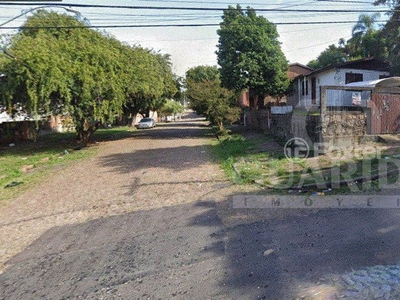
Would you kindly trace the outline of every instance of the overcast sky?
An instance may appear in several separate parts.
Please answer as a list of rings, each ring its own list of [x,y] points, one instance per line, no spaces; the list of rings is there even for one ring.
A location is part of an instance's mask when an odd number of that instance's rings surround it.
[[[98,30],[104,30],[112,34],[117,38],[132,45],[138,45],[158,51],[171,54],[174,72],[182,77],[189,68],[200,65],[216,65],[216,57],[215,53],[218,37],[216,32],[221,21],[222,11],[217,9],[226,8],[230,5],[236,6],[236,2],[224,1],[198,0],[194,1],[186,0],[115,0],[111,1],[79,0],[63,0],[62,5],[77,11],[84,17],[88,19],[93,26],[109,26]],[[340,38],[350,39],[351,35],[351,30],[362,12],[385,10],[385,7],[376,7],[372,5],[373,0],[301,0],[284,1],[262,0],[248,0],[238,3],[244,8],[249,6],[255,9],[258,15],[262,15],[270,21],[276,24],[282,45],[282,49],[289,62],[298,62],[304,64],[315,58],[330,44],[337,44]],[[34,5],[4,5],[7,1],[0,1],[0,25],[30,9],[38,6],[38,2]],[[26,19],[27,14],[18,18],[14,21],[0,27],[0,33],[9,33],[14,31],[7,27],[19,27]],[[129,6],[124,8],[106,7],[90,7],[97,4],[109,6]],[[303,24],[313,22],[329,22],[326,24]],[[51,7],[54,11],[66,12],[64,8],[58,9]],[[85,4],[89,7],[70,6],[68,4],[78,5]],[[195,10],[195,8],[206,9],[214,8],[217,10]],[[170,6],[175,9],[163,9]],[[386,18],[382,12],[381,19]],[[312,10],[322,10],[317,12]],[[341,10],[336,12],[331,10]]]

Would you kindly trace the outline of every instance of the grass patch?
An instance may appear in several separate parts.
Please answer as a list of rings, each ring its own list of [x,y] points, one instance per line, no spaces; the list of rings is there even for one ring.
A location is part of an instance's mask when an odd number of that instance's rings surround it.
[[[385,150],[382,145],[374,145],[378,151],[365,152],[362,145],[354,150],[345,150],[341,153],[331,153],[315,157],[288,159],[284,156],[283,146],[279,146],[279,142],[271,137],[264,134],[247,133],[243,136],[236,134],[221,138],[216,148],[222,167],[230,179],[239,184],[252,184],[281,193],[290,190],[301,190],[307,192],[325,191],[331,194],[377,192],[382,189],[384,184],[394,186],[400,182],[400,148],[394,149],[393,147]],[[262,147],[275,142],[276,148],[271,147],[266,150]],[[379,175],[380,181],[371,181],[371,178],[375,178]]]
[[[235,162],[238,158],[243,156],[254,146],[252,142],[248,142],[243,136],[236,134],[231,135],[226,135],[220,136],[218,140],[215,145],[215,153],[221,164],[222,169],[224,170],[229,179],[233,180],[235,182],[239,181],[239,177],[235,170],[234,165]]]
[[[48,175],[56,169],[58,173],[65,167],[71,164],[95,155],[98,151],[95,143],[91,144],[87,147],[79,149],[78,145],[75,140],[75,133],[52,133],[39,136],[36,142],[20,142],[11,147],[7,145],[0,147],[0,205],[9,201],[21,193],[29,190],[32,186],[38,182],[46,179],[46,175]],[[104,141],[112,139],[128,137],[133,133],[126,127],[117,127],[108,129],[100,129],[93,135],[93,140],[98,141]]]

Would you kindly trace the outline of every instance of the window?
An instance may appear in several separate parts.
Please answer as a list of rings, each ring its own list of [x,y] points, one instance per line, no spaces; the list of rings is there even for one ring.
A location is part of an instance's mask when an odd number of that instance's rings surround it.
[[[308,89],[308,80],[306,80],[305,85],[305,94],[308,95],[309,94]]]
[[[302,82],[302,87],[301,85],[302,92],[303,97],[304,95],[308,95],[308,81],[309,80],[305,79]]]
[[[348,84],[348,83],[357,82],[363,81],[363,74],[357,73],[346,73],[345,83]]]

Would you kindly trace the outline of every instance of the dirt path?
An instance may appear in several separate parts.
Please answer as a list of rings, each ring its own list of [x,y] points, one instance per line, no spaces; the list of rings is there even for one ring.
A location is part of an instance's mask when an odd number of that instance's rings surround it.
[[[70,167],[52,176],[50,180],[19,197],[9,205],[0,208],[0,260],[6,267],[0,275],[0,299],[262,299],[347,299],[398,299],[400,280],[400,213],[398,209],[329,209],[325,210],[299,209],[233,209],[231,197],[239,193],[258,192],[232,185],[225,180],[221,170],[211,159],[210,144],[211,132],[200,120],[190,120],[158,127],[154,130],[137,131],[134,137],[103,144],[98,156]]]

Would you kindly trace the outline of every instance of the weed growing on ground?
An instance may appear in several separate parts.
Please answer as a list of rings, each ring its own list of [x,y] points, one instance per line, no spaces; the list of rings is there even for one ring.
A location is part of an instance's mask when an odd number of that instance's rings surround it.
[[[332,152],[327,155],[320,155],[313,157],[287,159],[284,154],[283,145],[279,148],[279,142],[271,137],[261,133],[259,134],[250,134],[250,138],[245,135],[235,134],[222,137],[216,147],[216,151],[221,162],[222,166],[229,178],[240,184],[256,184],[261,187],[278,191],[287,191],[292,189],[313,191],[326,190],[330,193],[351,193],[380,191],[384,186],[393,185],[398,183],[400,179],[400,159],[399,150],[392,147],[386,149],[379,145],[369,146],[364,149],[378,149],[368,154],[363,148],[350,150],[344,149],[340,153]],[[275,143],[278,147],[271,147],[266,150],[262,147],[269,143]]]

